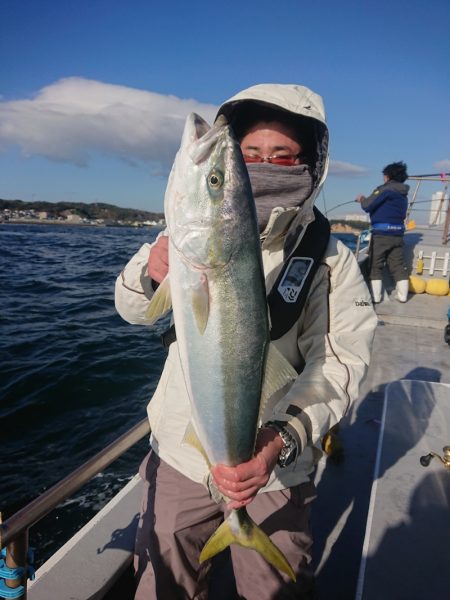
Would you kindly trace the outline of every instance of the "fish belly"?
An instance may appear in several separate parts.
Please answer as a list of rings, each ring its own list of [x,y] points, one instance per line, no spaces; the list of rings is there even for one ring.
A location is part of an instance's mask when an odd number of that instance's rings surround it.
[[[209,302],[209,312],[205,331],[199,331],[193,312],[190,297],[192,288],[202,272],[192,270],[179,260],[177,267],[177,281],[181,282],[176,292],[171,285],[174,315],[181,362],[191,402],[193,415],[193,425],[210,461],[214,464],[219,463],[234,465],[249,459],[253,453],[259,407],[265,353],[268,340],[267,311],[259,275],[251,269],[239,268],[234,262],[216,272],[212,269],[207,271]]]

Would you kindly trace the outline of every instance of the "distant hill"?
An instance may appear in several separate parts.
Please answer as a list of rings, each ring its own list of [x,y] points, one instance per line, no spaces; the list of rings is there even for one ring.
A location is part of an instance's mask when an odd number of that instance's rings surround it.
[[[119,221],[157,221],[164,218],[163,213],[158,213],[130,208],[124,208],[109,204],[103,203],[62,202],[50,202],[40,201],[28,202],[20,200],[6,200],[0,199],[0,210],[8,209],[13,211],[28,210],[33,210],[39,212],[46,211],[49,216],[58,217],[65,211],[69,211],[82,217],[90,220],[99,219]]]
[[[330,224],[333,230],[340,231],[362,231],[367,229],[370,227],[369,223],[360,221],[347,220],[343,218],[341,219],[330,219]]]

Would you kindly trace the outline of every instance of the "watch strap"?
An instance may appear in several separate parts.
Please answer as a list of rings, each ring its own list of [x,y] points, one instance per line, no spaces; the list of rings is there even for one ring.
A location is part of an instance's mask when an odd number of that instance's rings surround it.
[[[289,432],[285,426],[285,423],[274,421],[269,421],[263,425],[266,427],[271,428],[276,431],[281,438],[284,444],[284,446],[280,452],[277,463],[280,468],[284,468],[290,464],[297,458],[298,448],[297,442],[293,435]]]

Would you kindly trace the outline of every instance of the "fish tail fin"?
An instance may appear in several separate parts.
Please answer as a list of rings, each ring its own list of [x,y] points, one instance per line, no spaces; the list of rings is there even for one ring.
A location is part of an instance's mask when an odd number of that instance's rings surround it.
[[[241,508],[236,511],[232,511],[228,517],[218,528],[209,539],[206,543],[200,555],[200,563],[211,558],[233,543],[253,549],[260,553],[267,562],[277,569],[285,573],[295,582],[296,576],[291,566],[284,555],[263,531],[254,522],[248,514],[245,508]]]

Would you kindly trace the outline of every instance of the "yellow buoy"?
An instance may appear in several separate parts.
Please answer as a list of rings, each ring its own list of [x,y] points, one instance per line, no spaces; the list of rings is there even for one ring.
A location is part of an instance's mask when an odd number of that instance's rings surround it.
[[[425,280],[419,277],[413,275],[409,277],[409,292],[418,294],[420,293],[424,293],[427,285]]]
[[[429,279],[426,284],[426,293],[433,295],[440,296],[446,296],[449,292],[449,281],[442,279]]]

